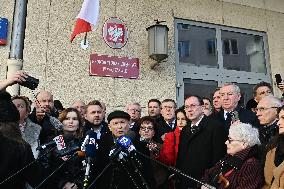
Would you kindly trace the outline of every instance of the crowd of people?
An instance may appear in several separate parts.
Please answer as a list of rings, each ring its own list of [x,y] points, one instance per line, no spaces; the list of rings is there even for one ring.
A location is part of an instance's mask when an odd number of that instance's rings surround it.
[[[76,100],[68,107],[63,108],[60,101],[55,101],[50,91],[42,90],[36,94],[34,103],[24,96],[12,96],[5,91],[6,87],[18,83],[24,82],[28,75],[23,70],[15,73],[12,77],[0,82],[0,150],[1,154],[0,163],[0,188],[19,189],[30,188],[53,189],[78,189],[89,188],[104,189],[108,188],[119,189],[169,189],[220,188],[237,189],[284,188],[284,108],[282,100],[274,96],[270,83],[261,82],[254,87],[254,97],[248,102],[246,108],[240,105],[241,93],[240,89],[236,84],[228,83],[215,90],[211,98],[204,98],[194,95],[186,97],[183,106],[177,107],[175,100],[171,99],[150,99],[147,105],[148,115],[141,117],[141,107],[140,102],[131,102],[125,106],[125,111],[116,110],[106,114],[107,103],[95,100],[86,103],[82,100]],[[284,90],[284,84],[280,83],[279,88]]]

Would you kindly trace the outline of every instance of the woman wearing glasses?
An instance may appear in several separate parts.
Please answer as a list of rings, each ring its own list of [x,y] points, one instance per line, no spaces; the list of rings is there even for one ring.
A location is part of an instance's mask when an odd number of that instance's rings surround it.
[[[270,188],[272,189],[276,188],[283,189],[284,187],[284,107],[283,105],[280,109],[279,115],[278,116],[279,120],[278,120],[277,124],[279,128],[279,135],[277,135],[273,141],[270,146],[270,150],[266,155],[266,160],[264,169],[265,183],[264,187],[262,188],[266,189]]]
[[[215,166],[208,170],[206,170],[205,174],[202,180],[210,185],[214,186],[219,189],[227,188],[230,189],[259,189],[263,184],[262,168],[261,168],[259,160],[257,158],[257,147],[260,143],[258,130],[254,128],[249,124],[241,123],[236,123],[230,127],[228,139],[225,144],[227,145],[227,155],[221,160]],[[207,188],[204,184],[201,188],[203,189]]]

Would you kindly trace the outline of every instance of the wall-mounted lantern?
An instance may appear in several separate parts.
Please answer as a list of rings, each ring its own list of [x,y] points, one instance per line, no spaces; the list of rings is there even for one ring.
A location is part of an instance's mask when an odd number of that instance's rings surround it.
[[[156,24],[151,26],[146,29],[148,31],[149,57],[157,61],[154,65],[151,66],[151,68],[154,68],[155,65],[168,57],[168,32],[169,28],[165,25],[163,25],[159,24],[166,21],[161,21],[155,20],[156,22]]]

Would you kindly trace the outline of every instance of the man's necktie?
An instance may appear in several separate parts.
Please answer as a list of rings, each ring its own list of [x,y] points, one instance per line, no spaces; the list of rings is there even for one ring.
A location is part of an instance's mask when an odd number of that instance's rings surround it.
[[[226,119],[224,120],[230,120],[232,116],[231,112],[227,112],[226,115]]]

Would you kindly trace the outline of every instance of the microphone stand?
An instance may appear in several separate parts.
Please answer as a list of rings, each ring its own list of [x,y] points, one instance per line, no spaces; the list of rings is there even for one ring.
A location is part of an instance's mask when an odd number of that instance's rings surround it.
[[[168,169],[191,180],[202,185],[203,185],[209,189],[216,189],[215,187],[203,182],[192,177],[184,173],[180,170],[175,168],[176,167],[165,165],[165,164],[160,162],[157,160],[147,156],[147,155],[144,154],[136,150],[135,152],[141,156],[145,158],[155,162],[155,163],[167,168]]]
[[[123,161],[118,161],[119,163],[125,171],[126,171],[130,178],[133,183],[137,189],[141,189],[140,188],[134,179],[132,174],[130,173],[125,165],[126,161],[123,157],[122,160]],[[106,172],[107,168],[109,168],[114,162],[114,158],[110,163],[106,165],[106,166],[102,171],[86,189],[91,189],[91,188],[96,182],[103,174],[104,173]],[[132,165],[133,165],[135,169],[135,173],[136,171],[141,177],[143,184],[144,185],[146,189],[150,189],[149,188],[145,180],[142,176],[140,172],[136,166],[134,165],[134,161],[133,163],[131,158]]]
[[[87,157],[87,162],[86,166],[85,175],[83,182],[83,189],[87,189],[86,188],[88,185],[89,179],[90,175],[89,177],[91,166],[91,158],[89,157]]]
[[[139,176],[142,182],[142,184],[146,189],[150,189],[145,179],[142,175],[140,171],[136,165],[134,161],[136,160],[131,156],[130,155],[130,160],[132,165],[134,168],[134,172],[136,172]]]
[[[91,189],[91,188],[96,182],[103,174],[105,171],[106,173],[107,168],[111,166],[110,165],[113,163],[111,161],[110,163],[106,165],[106,166],[102,171],[94,180],[88,187],[87,189]]]
[[[126,161],[123,157],[121,162],[120,160],[119,162],[120,164],[126,172],[136,188],[139,189],[139,187],[135,180],[134,179],[132,174],[130,173],[125,165]],[[139,171],[137,167],[135,166],[134,165],[135,171],[136,173],[136,170]],[[134,164],[131,159],[130,161]]]
[[[35,163],[40,159],[52,151],[56,148],[56,146],[52,148],[47,151],[39,157],[28,164],[13,174],[5,179],[0,183],[0,185],[6,182],[23,171],[27,168],[31,166],[31,165]]]
[[[65,161],[57,168],[49,175],[36,187],[33,189],[38,189],[43,184],[52,176],[64,165],[71,159],[74,157],[76,157],[74,156],[78,153],[75,153],[73,154]]]

